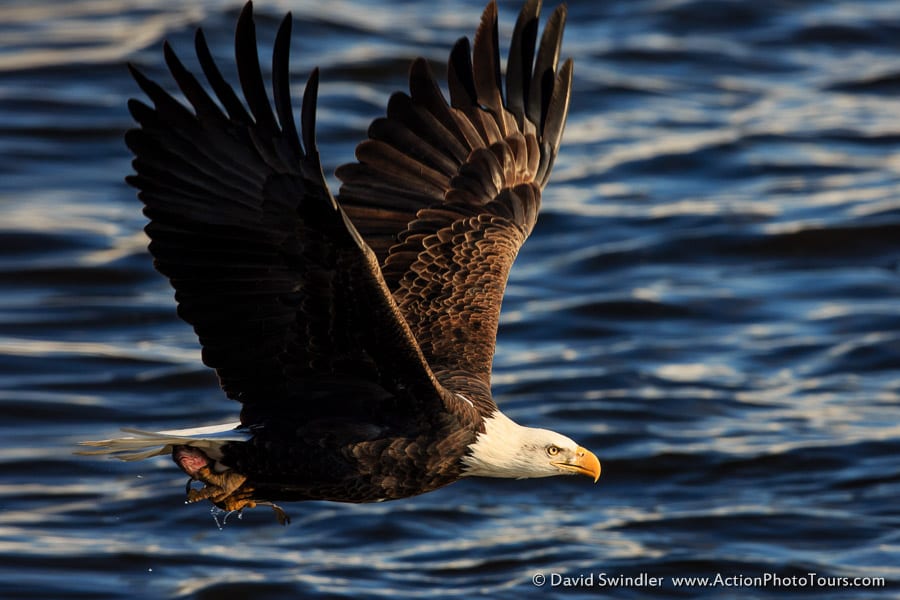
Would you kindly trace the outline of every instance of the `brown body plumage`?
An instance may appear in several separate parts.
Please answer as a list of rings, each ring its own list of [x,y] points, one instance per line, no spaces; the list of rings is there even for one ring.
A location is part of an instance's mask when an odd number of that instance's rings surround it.
[[[230,510],[262,501],[319,499],[358,502],[399,498],[433,490],[465,475],[540,476],[571,472],[599,476],[597,459],[561,435],[515,425],[499,412],[490,393],[490,372],[503,292],[516,253],[533,228],[565,123],[572,80],[572,61],[557,67],[566,10],[558,6],[537,43],[539,1],[528,0],[519,16],[511,43],[504,101],[495,3],[486,7],[472,50],[464,37],[452,49],[448,72],[450,103],[445,100],[425,59],[415,60],[410,71],[410,94],[393,94],[385,117],[375,120],[357,151],[357,161],[336,170],[343,184],[336,200],[326,187],[314,139],[318,71],[312,71],[303,98],[299,136],[294,124],[288,85],[289,14],[282,23],[273,48],[273,113],[258,61],[251,3],[242,10],[236,33],[236,60],[244,103],[223,79],[199,30],[195,48],[214,99],[165,45],[165,59],[190,109],[132,67],[132,73],[154,106],[131,100],[128,106],[140,126],[126,134],[137,174],[128,178],[144,203],[155,266],[173,282],[180,316],[194,327],[203,348],[203,362],[216,370],[226,395],[242,403],[241,428],[249,435],[219,443],[185,434],[144,434],[140,439],[106,440],[107,452],[131,452],[126,458],[175,450],[176,463],[207,488],[192,491],[192,499],[207,498]],[[518,455],[503,444],[521,445]]]

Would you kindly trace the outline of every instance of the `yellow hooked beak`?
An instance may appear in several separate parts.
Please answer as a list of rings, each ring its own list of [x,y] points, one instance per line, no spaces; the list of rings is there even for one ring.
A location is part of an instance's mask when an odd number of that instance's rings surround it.
[[[552,462],[553,466],[569,471],[575,474],[585,475],[591,477],[595,483],[599,479],[601,472],[601,465],[597,457],[591,452],[582,447],[578,447],[573,458],[567,461]]]

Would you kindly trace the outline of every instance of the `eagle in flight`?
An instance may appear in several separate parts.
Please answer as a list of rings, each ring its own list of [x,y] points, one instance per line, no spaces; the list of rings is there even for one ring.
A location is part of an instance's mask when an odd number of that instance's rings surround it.
[[[196,53],[211,94],[164,44],[165,61],[188,107],[132,66],[130,71],[153,106],[132,99],[127,106],[139,126],[126,134],[136,173],[127,179],[143,202],[154,265],[174,286],[179,316],[193,326],[202,347],[202,361],[215,370],[226,396],[241,403],[240,423],[174,431],[151,432],[128,429],[129,437],[90,442],[86,454],[111,454],[130,461],[168,453],[188,476],[188,501],[209,500],[227,512],[268,503],[284,525],[289,519],[276,502],[310,500],[371,502],[402,498],[428,492],[467,476],[529,478],[579,473],[597,481],[602,468],[595,455],[560,433],[519,425],[499,411],[491,395],[491,370],[502,297],[517,252],[533,228],[566,121],[572,82],[573,61],[558,62],[567,9],[556,7],[538,40],[540,0],[527,0],[513,31],[503,87],[495,1],[487,5],[471,46],[467,37],[456,42],[448,59],[448,103],[425,59],[417,58],[410,67],[409,92],[391,95],[385,116],[374,120],[352,163],[337,168],[340,192],[333,197],[323,175],[315,134],[318,69],[308,76],[296,129],[289,87],[290,13],[282,21],[273,46],[271,101],[260,69],[251,1],[245,5],[236,24],[235,55],[241,94],[236,93],[217,68],[201,30],[195,36]]]

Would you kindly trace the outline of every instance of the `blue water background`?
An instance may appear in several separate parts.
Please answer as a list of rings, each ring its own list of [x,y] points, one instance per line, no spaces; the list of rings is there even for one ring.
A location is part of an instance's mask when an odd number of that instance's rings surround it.
[[[574,95],[563,148],[544,198],[542,218],[514,267],[505,303],[494,374],[495,394],[506,413],[522,423],[560,430],[598,453],[605,470],[597,486],[579,478],[527,481],[466,481],[422,497],[379,505],[295,504],[287,507],[295,522],[283,530],[266,508],[250,511],[219,530],[205,505],[184,506],[183,477],[167,459],[131,464],[72,456],[76,441],[114,435],[119,427],[174,428],[232,420],[240,408],[219,392],[213,374],[201,365],[195,335],[176,315],[170,286],[150,265],[139,202],[123,181],[131,162],[121,136],[132,125],[124,103],[138,92],[124,66],[130,60],[166,83],[160,43],[167,38],[193,68],[192,33],[201,23],[228,77],[237,2],[7,0],[0,4],[0,509],[0,596],[11,599],[496,597],[747,598],[887,598],[900,596],[900,10],[896,2],[667,0],[571,1],[563,55],[575,57]],[[350,0],[316,2],[258,1],[259,42],[267,54],[282,13],[294,10],[293,63],[295,93],[313,65],[322,67],[318,133],[325,170],[348,161],[371,119],[383,114],[390,92],[403,88],[409,61],[419,54],[442,63],[456,38],[475,32],[482,0],[427,3]],[[788,580],[811,572],[830,577],[881,577],[885,586],[813,588]],[[671,576],[742,577],[737,587],[676,587]],[[613,585],[601,575],[663,577],[662,586]],[[504,49],[519,5],[500,2]],[[552,586],[553,574],[588,578],[576,587]]]

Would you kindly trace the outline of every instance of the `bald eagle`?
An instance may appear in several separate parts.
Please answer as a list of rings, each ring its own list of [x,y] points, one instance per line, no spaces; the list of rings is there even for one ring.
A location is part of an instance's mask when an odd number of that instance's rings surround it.
[[[251,2],[244,5],[235,30],[236,62],[243,102],[219,71],[200,29],[195,36],[196,53],[212,95],[164,43],[164,59],[189,107],[130,65],[131,72],[153,106],[132,99],[127,106],[139,126],[125,134],[136,174],[127,177],[143,202],[154,265],[174,286],[179,315],[198,333],[204,363],[215,370],[226,396],[241,403],[240,423],[175,431],[151,432],[129,429],[130,437],[84,443],[89,454],[111,454],[130,461],[168,453],[188,476],[188,501],[208,500],[229,511],[270,504],[283,524],[288,518],[274,502],[310,500],[369,502],[403,498],[431,491],[467,476],[529,478],[579,473],[597,481],[602,468],[595,455],[560,433],[519,425],[499,411],[491,395],[490,376],[502,297],[515,256],[536,222],[541,195],[556,156],[567,115],[574,67],[571,59],[558,66],[566,8],[556,7],[538,41],[539,0],[526,1],[512,35],[503,92],[495,2],[486,7],[472,45],[464,37],[453,46],[448,67],[449,104],[424,58],[415,59],[410,68],[409,93],[395,93],[356,151],[356,161],[335,171],[342,184],[336,198],[327,189],[316,145],[315,126],[318,70],[312,70],[303,93],[299,133],[292,112],[288,74],[291,15],[283,19],[274,42],[271,104],[259,63]]]

